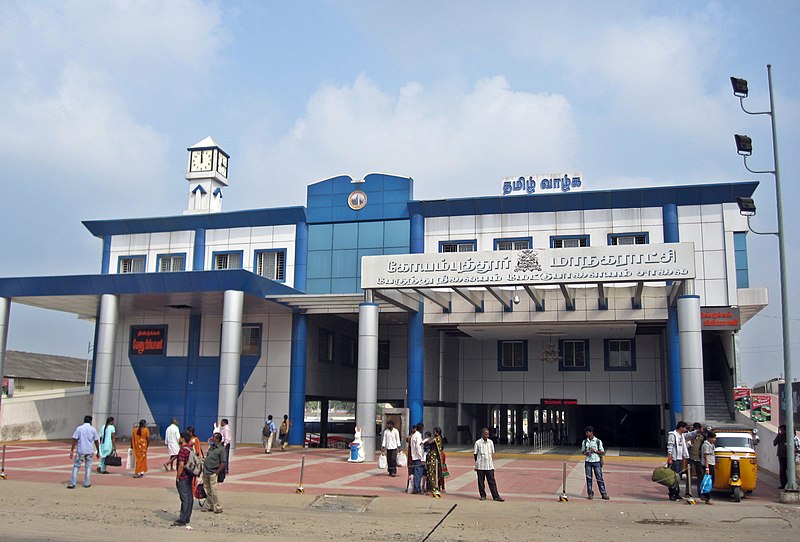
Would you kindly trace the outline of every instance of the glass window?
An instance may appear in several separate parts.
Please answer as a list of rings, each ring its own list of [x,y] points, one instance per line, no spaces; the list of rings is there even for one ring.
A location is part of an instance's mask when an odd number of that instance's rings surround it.
[[[256,264],[255,273],[266,278],[278,281],[285,281],[285,261],[286,251],[282,249],[277,250],[256,251]]]
[[[119,258],[119,273],[141,273],[145,272],[145,256],[124,256]]]
[[[378,370],[388,370],[390,367],[390,341],[379,341],[378,346]]]
[[[649,243],[649,237],[647,233],[629,233],[627,234],[609,234],[609,245],[640,245]]]
[[[441,241],[439,244],[440,253],[467,252],[475,252],[477,243],[474,239],[469,241]]]
[[[261,335],[261,325],[255,324],[242,324],[242,336],[241,355],[260,355]]]
[[[242,269],[242,252],[227,252],[225,253],[214,253],[214,270],[237,269]]]
[[[498,371],[523,371],[527,370],[527,341],[498,341]]]
[[[734,239],[735,257],[737,288],[749,288],[749,273],[747,255],[746,236],[746,232],[734,232]]]
[[[524,238],[519,239],[495,239],[495,250],[526,250],[532,248],[532,238]]]
[[[555,237],[551,237],[551,248],[572,248],[585,247],[589,246],[589,235],[584,236],[575,236]]]
[[[628,339],[607,339],[604,341],[605,351],[605,369],[608,371],[632,371],[636,369],[635,358],[635,341]]]
[[[334,335],[330,330],[324,329],[319,329],[319,337],[318,346],[319,350],[318,359],[323,362],[332,362],[334,355]]]
[[[342,365],[346,366],[355,367],[357,363],[357,342],[355,338],[346,336],[342,338],[342,355],[341,359]]]
[[[158,257],[157,272],[174,272],[185,271],[185,254],[179,254],[177,255],[161,255]]]
[[[584,370],[589,370],[588,340],[559,340],[559,347],[560,353],[559,369],[568,371],[573,370],[583,371]]]

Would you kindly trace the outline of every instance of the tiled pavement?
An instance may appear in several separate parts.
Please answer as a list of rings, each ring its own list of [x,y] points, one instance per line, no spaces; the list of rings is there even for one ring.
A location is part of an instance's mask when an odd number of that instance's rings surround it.
[[[224,491],[279,493],[293,494],[300,483],[301,458],[305,457],[303,488],[309,494],[402,495],[406,488],[407,476],[393,478],[377,468],[377,463],[348,463],[346,451],[322,449],[290,449],[286,452],[275,451],[267,456],[259,446],[239,446],[231,465],[231,472],[224,484]],[[538,454],[520,453],[519,449],[499,450],[495,460],[498,488],[504,498],[518,500],[555,500],[562,491],[563,464],[567,465],[567,495],[573,499],[587,497],[582,463],[580,455]],[[6,443],[5,472],[8,478],[19,481],[58,483],[66,486],[71,470],[68,441]],[[649,480],[652,471],[661,461],[661,457],[650,455],[627,455],[610,449],[603,473],[612,500],[626,502],[653,502],[666,500],[666,490]],[[132,471],[112,467],[108,476],[92,472],[92,485],[143,487],[174,489],[174,472],[165,472],[161,466],[167,458],[166,449],[162,444],[155,444],[148,455],[149,471],[142,479],[132,479]],[[474,499],[478,496],[471,452],[460,448],[448,454],[447,462],[450,473],[445,499]],[[777,480],[768,473],[760,473],[758,489],[746,499],[761,503],[778,501]],[[125,466],[126,447],[121,445],[119,449]],[[727,498],[723,493],[713,497],[721,501]],[[426,498],[408,495],[409,499]],[[79,482],[84,478],[81,471]]]

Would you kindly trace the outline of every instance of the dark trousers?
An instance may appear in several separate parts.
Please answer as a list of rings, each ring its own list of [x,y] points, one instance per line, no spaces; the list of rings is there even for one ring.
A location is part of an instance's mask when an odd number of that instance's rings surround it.
[[[226,444],[225,447],[225,454],[226,452],[225,459],[226,461],[224,471],[225,469],[225,474],[229,474],[229,465],[230,463],[229,458],[230,444]]]
[[[387,463],[387,467],[388,473],[394,475],[397,471],[397,457],[398,449],[387,449],[386,452]]]
[[[600,491],[601,495],[606,495],[606,490],[603,479],[601,463],[598,461],[596,462],[585,462],[585,474],[587,486],[587,495],[592,496],[594,493],[592,487],[592,473],[594,473],[599,491]]]
[[[668,488],[669,492],[669,497],[672,499],[681,499],[680,488],[681,474],[683,469],[682,466],[683,460],[674,460],[670,466],[671,469],[677,474],[676,481],[674,485]]]
[[[477,470],[478,487],[479,493],[482,498],[486,498],[485,484],[485,480],[488,481],[489,489],[494,499],[499,499],[500,497],[497,489],[494,470]]]
[[[785,488],[787,484],[787,458],[784,456],[778,456],[779,465],[779,469],[780,487]],[[781,444],[781,446],[785,446],[785,444]]]
[[[176,481],[176,486],[181,502],[180,515],[178,521],[182,523],[189,523],[191,517],[193,505],[192,482],[191,476]]]
[[[691,468],[692,475],[696,477],[697,496],[701,495],[700,494],[700,487],[705,473],[705,469],[702,464],[700,460],[694,460],[690,459],[689,461]]]

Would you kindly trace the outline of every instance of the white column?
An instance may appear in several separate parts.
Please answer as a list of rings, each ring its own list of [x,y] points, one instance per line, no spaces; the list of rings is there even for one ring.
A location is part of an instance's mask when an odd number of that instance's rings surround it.
[[[112,294],[102,294],[100,301],[99,318],[97,322],[97,342],[95,346],[95,369],[92,413],[95,425],[102,425],[111,414],[111,410],[113,386],[115,353],[115,342],[119,316],[118,306],[119,300],[117,296]]]
[[[374,461],[376,446],[376,435],[377,373],[379,309],[377,304],[365,302],[359,305],[359,328],[356,419],[356,425],[362,428],[362,440],[365,459],[369,461]]]
[[[224,418],[228,419],[231,432],[231,439],[229,460],[234,457],[234,451],[237,440],[237,406],[239,386],[242,323],[244,300],[244,293],[240,291],[226,290],[224,293],[222,326],[220,352],[220,365],[218,407],[218,416],[220,420]]]
[[[700,298],[696,295],[684,295],[677,299],[679,347],[680,351],[680,376],[682,392],[683,418],[689,423],[705,420],[704,389],[702,349],[702,337],[700,311]]]
[[[0,379],[5,373],[5,359],[7,346],[8,326],[9,317],[10,313],[11,299],[6,297],[0,297]]]

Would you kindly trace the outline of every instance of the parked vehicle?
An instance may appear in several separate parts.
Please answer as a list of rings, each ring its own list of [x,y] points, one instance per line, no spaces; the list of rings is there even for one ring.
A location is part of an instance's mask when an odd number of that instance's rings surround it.
[[[729,493],[735,502],[739,502],[744,495],[751,493],[755,490],[757,484],[758,468],[757,454],[754,447],[758,442],[757,430],[740,426],[715,428],[716,438],[714,483],[713,489],[717,491],[725,491]]]

